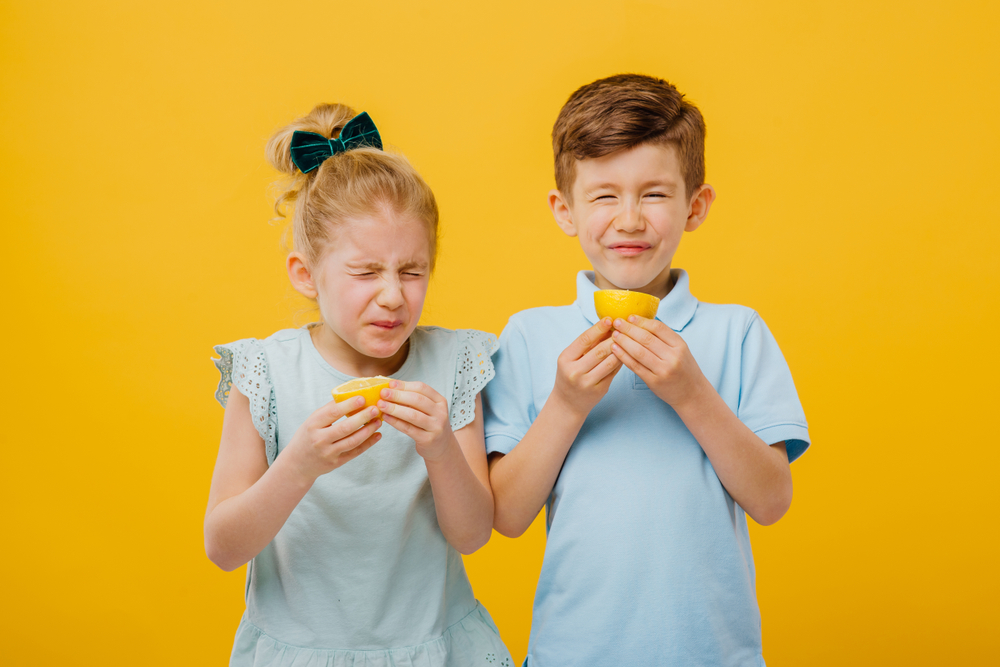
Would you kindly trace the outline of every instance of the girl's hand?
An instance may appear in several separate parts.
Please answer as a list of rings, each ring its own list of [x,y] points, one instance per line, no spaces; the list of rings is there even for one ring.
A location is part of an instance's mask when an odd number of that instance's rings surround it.
[[[295,470],[304,478],[310,481],[343,465],[366,451],[382,437],[376,432],[382,424],[378,408],[372,407],[363,409],[365,402],[363,397],[359,396],[339,403],[332,401],[312,413],[297,430],[283,455],[291,457]]]
[[[563,403],[580,416],[585,417],[607,392],[613,379],[622,363],[612,352],[612,341],[609,337],[612,327],[611,318],[603,318],[582,334],[561,353],[557,362],[557,371],[553,394],[562,399]]]
[[[426,460],[439,460],[447,454],[450,446],[456,443],[454,434],[451,428],[447,401],[431,387],[421,382],[406,382],[392,380],[389,389],[383,389],[377,407],[383,411],[383,418],[387,423],[414,440],[418,454]]]
[[[684,340],[661,321],[630,315],[627,322],[619,318],[614,321],[613,345],[612,350],[617,358],[643,380],[658,397],[679,411],[686,401],[695,398],[704,387],[706,380]]]

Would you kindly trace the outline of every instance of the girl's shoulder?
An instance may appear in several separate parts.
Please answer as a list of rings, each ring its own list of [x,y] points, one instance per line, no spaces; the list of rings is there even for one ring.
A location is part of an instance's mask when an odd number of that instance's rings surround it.
[[[463,348],[478,348],[487,350],[490,355],[495,349],[498,337],[491,333],[473,329],[449,329],[437,326],[418,326],[411,336],[415,344],[422,346],[454,346],[459,353]]]
[[[457,430],[474,421],[476,396],[496,374],[491,358],[498,348],[497,337],[491,333],[470,329],[453,330],[432,326],[419,326],[411,337],[412,343],[420,352],[420,357],[434,356],[432,350],[454,364],[453,384],[451,389],[450,420],[453,430]]]

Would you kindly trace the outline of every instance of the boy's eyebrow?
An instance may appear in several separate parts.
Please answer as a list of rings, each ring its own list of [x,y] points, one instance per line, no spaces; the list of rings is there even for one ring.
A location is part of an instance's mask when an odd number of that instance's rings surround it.
[[[640,189],[644,189],[658,186],[668,188],[675,188],[679,187],[678,183],[672,179],[666,178],[658,178],[640,184]],[[601,190],[616,190],[620,189],[620,185],[616,183],[608,182],[584,186],[584,192],[585,196]]]

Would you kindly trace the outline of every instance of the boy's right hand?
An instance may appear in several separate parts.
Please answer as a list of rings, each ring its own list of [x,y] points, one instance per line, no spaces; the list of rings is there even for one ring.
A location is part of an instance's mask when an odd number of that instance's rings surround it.
[[[613,342],[610,337],[613,326],[610,318],[604,318],[583,333],[560,354],[557,364],[557,373],[553,393],[567,407],[581,417],[585,417],[607,392],[614,377],[623,364],[612,352],[611,347]]]
[[[332,401],[318,409],[307,418],[295,433],[284,454],[297,472],[311,484],[316,478],[341,466],[365,452],[381,438],[381,434],[376,432],[382,425],[379,408],[373,407],[362,408],[365,404],[365,398],[358,396],[339,403]]]

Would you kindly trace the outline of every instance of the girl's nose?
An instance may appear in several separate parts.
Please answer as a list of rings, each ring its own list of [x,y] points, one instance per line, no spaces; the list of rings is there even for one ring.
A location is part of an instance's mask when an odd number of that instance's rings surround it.
[[[376,303],[380,306],[389,310],[394,310],[403,305],[404,301],[402,293],[402,286],[398,278],[399,277],[383,279],[383,285],[376,298]]]
[[[641,203],[636,202],[626,201],[623,205],[619,213],[615,218],[615,230],[623,232],[633,232],[642,230],[644,227],[644,222],[642,218]]]

